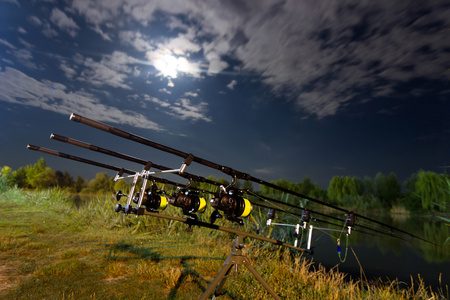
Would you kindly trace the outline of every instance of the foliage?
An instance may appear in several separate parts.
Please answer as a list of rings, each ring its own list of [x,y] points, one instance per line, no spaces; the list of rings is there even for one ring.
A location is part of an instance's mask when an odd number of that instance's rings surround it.
[[[402,211],[401,207],[412,212],[419,212],[423,210],[436,210],[445,211],[449,205],[450,191],[450,185],[449,176],[432,172],[420,171],[411,175],[403,184],[404,190],[403,194],[396,175],[392,173],[386,176],[378,172],[373,180],[367,176],[362,179],[348,176],[336,176],[331,179],[328,187],[325,191],[312,182],[309,176],[305,176],[300,182],[294,182],[284,179],[273,181],[271,183],[299,194],[335,204],[354,210],[365,210],[395,207],[395,211]],[[105,173],[97,173],[95,178],[90,181],[78,175],[75,181],[68,171],[51,170],[42,157],[33,165],[27,165],[14,171],[5,166],[2,170],[1,189],[15,186],[21,188],[42,190],[54,187],[60,187],[71,193],[96,194],[110,194],[121,189],[126,194],[130,191],[131,181],[120,180],[116,182]],[[308,200],[276,189],[261,185],[261,195],[304,207],[308,206]],[[207,191],[218,192],[220,188],[216,185],[193,181],[191,187]],[[234,187],[246,190],[253,191],[253,182],[239,180]],[[230,184],[226,179],[209,176],[206,178],[226,186]],[[159,184],[160,188],[170,193],[176,189],[172,186]],[[140,177],[136,188],[139,189],[142,184],[142,180]]]
[[[345,204],[345,198],[351,196],[349,197],[354,197],[358,196],[362,194],[362,187],[361,183],[357,178],[353,177],[348,177],[336,176],[331,179],[329,186],[327,195],[329,199],[338,204]]]
[[[21,167],[17,170],[12,172],[10,181],[11,185],[12,186],[16,186],[20,188],[28,188],[27,174],[26,173],[25,167]]]
[[[72,205],[61,188],[37,192],[26,192],[11,188],[7,193],[0,195],[0,214],[1,226],[7,226],[10,230],[0,230],[0,260],[2,261],[0,299],[198,299],[223,265],[225,257],[230,253],[231,236],[220,232],[220,239],[213,235],[217,231],[195,227],[192,233],[185,233],[185,226],[176,226],[171,222],[157,218],[127,216],[113,212],[114,199],[96,197],[84,206],[78,208]],[[246,242],[245,253],[254,268],[283,299],[443,299],[449,295],[445,290],[432,291],[421,279],[411,279],[410,287],[395,280],[387,283],[348,278],[336,268],[328,270],[320,266],[315,267],[303,257],[286,251],[272,251],[260,243],[250,244]],[[240,299],[271,299],[268,294],[249,272],[240,270],[237,278],[229,278],[223,288],[225,298]],[[171,210],[166,213],[176,214],[177,210]]]
[[[401,193],[401,188],[397,178],[395,174],[392,172],[386,177],[381,173],[377,173],[374,180],[374,192],[383,205],[387,207],[392,207],[400,197]]]
[[[73,191],[74,183],[73,177],[72,177],[68,171],[64,171],[64,172],[57,170],[56,172],[55,170],[56,184],[58,187],[69,188]]]
[[[276,185],[281,187],[295,192],[295,193],[319,199],[324,199],[326,196],[326,191],[321,190],[318,184],[313,184],[308,176],[305,176],[301,182],[297,183],[291,182],[284,179],[280,179],[275,181],[271,181],[272,184]],[[261,185],[261,195],[284,201],[291,204],[298,205],[303,207],[307,205],[308,200],[289,194],[267,186]]]
[[[83,189],[88,187],[89,183],[87,179],[84,178],[79,175],[78,175],[74,183],[74,189],[76,193],[80,193]]]
[[[0,174],[0,193],[4,192],[9,189],[10,183],[10,175],[12,170],[10,167],[6,166],[5,166],[1,169]]]
[[[112,177],[108,177],[106,173],[97,173],[95,178],[90,181],[88,187],[83,189],[81,192],[86,193],[109,194],[113,192],[114,192],[114,182]]]
[[[436,209],[441,211],[445,211],[448,203],[450,199],[450,194],[446,191],[448,179],[447,175],[440,175],[432,172],[420,171],[418,173],[418,178],[415,184],[415,189],[417,194],[420,198],[422,202],[422,208],[427,210],[431,210]]]

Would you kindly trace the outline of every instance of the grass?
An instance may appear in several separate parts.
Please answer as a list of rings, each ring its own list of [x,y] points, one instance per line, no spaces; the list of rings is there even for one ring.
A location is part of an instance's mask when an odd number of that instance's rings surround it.
[[[61,190],[37,192],[26,192],[12,188],[0,194],[0,299],[198,299],[222,267],[234,237],[226,233],[195,227],[193,233],[185,232],[185,224],[156,218],[125,216],[114,212],[115,201],[110,196],[93,198],[88,204],[76,207]],[[448,296],[448,290],[432,291],[419,279],[412,279],[413,288],[400,288],[401,284],[395,281],[388,283],[349,280],[346,275],[334,269],[327,271],[323,267],[314,268],[305,258],[282,249],[276,251],[261,242],[247,241],[246,254],[258,272],[283,299],[443,299]],[[217,299],[271,299],[269,295],[252,275],[242,265],[237,276],[228,278],[224,288],[225,294]],[[175,208],[170,208],[165,213],[180,214]],[[254,221],[249,221],[245,229],[252,228]]]

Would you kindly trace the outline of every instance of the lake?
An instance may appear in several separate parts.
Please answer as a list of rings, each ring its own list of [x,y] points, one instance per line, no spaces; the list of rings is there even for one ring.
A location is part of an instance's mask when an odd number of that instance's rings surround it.
[[[305,255],[316,264],[320,264],[329,269],[337,266],[340,271],[347,273],[353,278],[361,278],[360,264],[366,278],[370,280],[379,278],[392,280],[397,279],[407,286],[411,286],[411,275],[416,282],[419,274],[426,284],[434,288],[450,286],[450,227],[448,223],[435,217],[398,217],[394,219],[389,216],[373,216],[371,218],[382,222],[428,240],[444,247],[439,247],[414,238],[405,240],[381,234],[365,229],[358,230],[359,224],[379,231],[386,232],[386,228],[372,223],[357,219],[355,228],[349,236],[347,259],[342,263],[338,257],[336,240],[341,233],[325,231],[314,230],[312,239],[313,255]],[[293,243],[293,227],[286,227],[276,226],[271,237]],[[84,205],[92,200],[92,196],[85,196],[75,195],[69,199],[78,207]],[[346,242],[345,234],[341,234],[341,259],[345,258]],[[302,240],[306,241],[308,231],[304,231]],[[319,225],[313,221],[314,226]]]
[[[407,241],[379,234],[373,235],[357,233],[357,224],[354,231],[349,236],[348,254],[345,262],[341,262],[338,255],[336,240],[340,233],[324,232],[315,229],[313,236],[313,243],[314,253],[311,258],[317,264],[319,263],[328,268],[337,267],[342,272],[348,273],[353,278],[361,278],[360,264],[365,275],[369,280],[377,278],[393,280],[397,279],[411,287],[411,275],[416,282],[419,274],[426,284],[436,288],[440,286],[450,285],[450,228],[448,223],[435,218],[424,218],[414,217],[406,220],[391,222],[389,224],[443,246],[439,247],[414,238]],[[341,257],[343,260],[345,253],[345,233],[341,237]],[[306,231],[302,239],[306,240]],[[381,226],[376,228],[381,230]]]

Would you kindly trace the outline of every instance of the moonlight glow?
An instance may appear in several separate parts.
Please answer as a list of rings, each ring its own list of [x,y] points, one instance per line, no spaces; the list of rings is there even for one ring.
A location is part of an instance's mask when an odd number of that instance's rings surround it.
[[[155,60],[154,65],[155,68],[160,71],[161,74],[165,77],[176,78],[178,73],[179,72],[188,72],[189,67],[189,63],[187,59],[183,57],[176,57],[169,54],[165,54],[159,58]]]

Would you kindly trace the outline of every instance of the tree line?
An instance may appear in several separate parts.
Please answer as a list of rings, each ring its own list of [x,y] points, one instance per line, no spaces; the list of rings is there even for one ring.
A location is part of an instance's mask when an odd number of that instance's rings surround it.
[[[327,189],[322,189],[307,176],[297,183],[282,179],[277,180],[272,183],[304,195],[347,208],[368,210],[392,208],[398,206],[403,207],[407,210],[415,212],[422,211],[447,211],[450,204],[450,176],[446,174],[438,174],[434,172],[420,170],[412,175],[401,184],[393,172],[387,175],[378,172],[373,179],[367,176],[362,179],[348,176],[335,176],[331,179]],[[94,179],[89,181],[81,176],[74,178],[66,171],[53,171],[41,157],[35,164],[25,166],[13,171],[9,166],[2,166],[0,176],[0,191],[10,187],[41,190],[56,187],[66,189],[69,193],[98,194],[113,193],[118,190],[128,191],[131,184],[123,180],[114,182],[112,177],[108,177],[106,173],[97,173]],[[302,206],[306,205],[307,200],[284,193],[266,186],[261,185],[260,194]],[[192,187],[215,192],[219,187],[203,183],[194,183]],[[253,190],[253,184],[248,181],[238,182],[235,187],[247,190]],[[208,177],[225,185],[229,184],[228,180]]]

